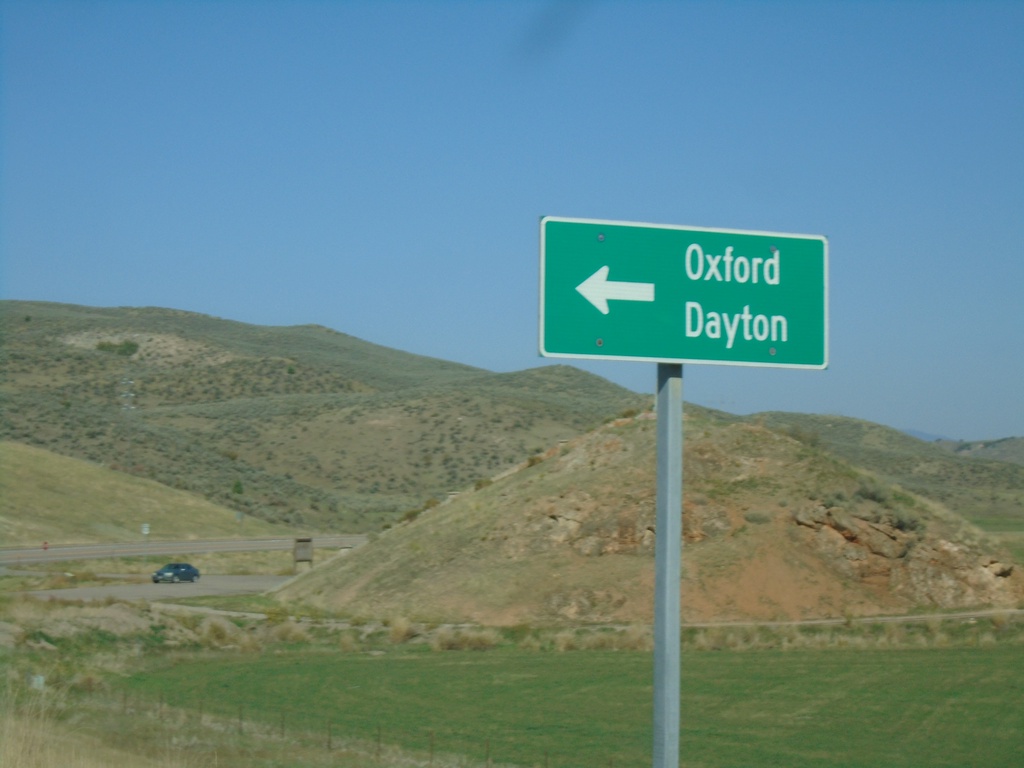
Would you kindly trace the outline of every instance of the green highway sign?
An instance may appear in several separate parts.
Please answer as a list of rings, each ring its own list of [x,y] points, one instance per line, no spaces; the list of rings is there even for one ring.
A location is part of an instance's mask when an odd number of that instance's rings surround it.
[[[540,351],[543,356],[683,363],[702,363],[823,369],[828,366],[827,240],[821,236],[697,228],[610,221],[545,217],[540,222]]]

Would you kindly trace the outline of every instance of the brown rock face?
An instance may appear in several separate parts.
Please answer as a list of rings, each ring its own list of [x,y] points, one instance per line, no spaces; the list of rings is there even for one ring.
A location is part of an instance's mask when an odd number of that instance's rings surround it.
[[[914,605],[932,605],[945,608],[984,604],[1013,605],[1021,587],[1013,578],[1014,566],[980,555],[978,546],[963,542],[956,543],[930,535],[925,531],[905,531],[897,527],[894,520],[869,521],[859,518],[840,509],[819,507],[794,513],[794,521],[804,532],[804,540],[819,553],[830,567],[845,577],[855,579]]]

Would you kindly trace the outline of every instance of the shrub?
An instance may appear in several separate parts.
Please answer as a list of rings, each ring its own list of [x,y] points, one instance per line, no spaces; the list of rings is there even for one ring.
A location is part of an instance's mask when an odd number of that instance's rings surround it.
[[[473,630],[462,630],[459,634],[459,639],[462,649],[467,650],[486,650],[497,646],[500,641],[500,634],[494,629],[488,628]]]
[[[418,509],[410,509],[403,514],[401,518],[403,522],[411,522],[417,519],[420,514],[422,510]]]
[[[208,648],[221,648],[231,645],[235,645],[242,631],[234,624],[221,616],[213,615],[205,618],[201,623],[198,629],[201,642]]]
[[[270,638],[276,642],[293,643],[309,642],[310,636],[308,629],[303,625],[290,620],[273,627],[270,631]]]
[[[626,650],[646,652],[653,649],[653,637],[650,627],[633,625],[624,629],[606,630],[599,630],[564,638],[560,641],[564,646],[558,650],[582,649],[587,650],[613,650],[617,651]],[[560,642],[556,636],[556,648]]]
[[[354,653],[361,650],[361,645],[356,633],[349,631],[341,632],[338,638],[338,648],[344,653]]]
[[[1012,622],[1009,614],[1005,613],[1000,613],[992,616],[990,620],[993,629],[998,632],[1006,631],[1010,626]]]
[[[189,612],[175,615],[174,620],[178,625],[189,632],[198,633],[203,619],[199,614]]]
[[[744,519],[748,522],[754,524],[765,524],[771,522],[772,518],[771,515],[763,512],[756,512],[753,511],[744,513]]]
[[[433,651],[454,650],[457,646],[455,642],[456,634],[455,630],[445,627],[436,631],[431,639],[431,647]]]
[[[622,648],[626,650],[633,650],[645,652],[653,650],[654,643],[653,632],[652,628],[647,626],[633,625],[626,628],[622,633]]]
[[[96,349],[100,351],[108,352],[128,357],[134,354],[138,351],[139,345],[135,342],[125,340],[119,344],[106,341],[101,341],[96,344]]]
[[[905,509],[898,509],[893,511],[891,516],[893,526],[899,530],[907,532],[911,532],[920,530],[924,528],[924,521],[914,513]]]
[[[538,651],[543,650],[544,645],[541,639],[536,635],[531,633],[519,638],[517,644],[520,649],[531,651]]]
[[[566,630],[555,635],[553,642],[554,649],[559,652],[563,652],[573,650],[577,650],[579,646],[576,635],[572,630]]]
[[[821,437],[819,433],[813,430],[805,429],[798,426],[792,426],[784,431],[792,438],[810,447],[818,447],[821,443]]]
[[[491,628],[475,629],[461,629],[457,630],[449,627],[443,627],[435,632],[431,640],[431,647],[433,651],[456,650],[486,650],[494,647],[499,644],[501,637],[498,631]]]
[[[823,504],[827,507],[837,507],[841,506],[848,500],[848,496],[844,490],[840,489],[827,494],[823,499]]]
[[[92,693],[97,691],[106,689],[107,685],[101,674],[95,672],[81,671],[74,675],[68,684],[68,689],[72,691],[79,691],[87,693]]]
[[[890,500],[890,493],[889,489],[874,479],[863,479],[855,492],[856,497],[885,505]]]
[[[389,637],[391,642],[395,644],[402,643],[414,637],[416,633],[411,622],[406,617],[395,617],[389,621]]]
[[[911,507],[916,505],[916,501],[914,497],[908,494],[895,490],[893,490],[892,497],[893,501],[907,507]]]

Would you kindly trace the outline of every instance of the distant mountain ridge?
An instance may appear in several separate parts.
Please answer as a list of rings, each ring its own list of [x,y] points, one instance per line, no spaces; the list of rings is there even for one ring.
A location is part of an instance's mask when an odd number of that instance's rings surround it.
[[[961,456],[1011,462],[1024,465],[1024,437],[1009,437],[999,439],[979,441],[962,441],[942,440],[936,442],[939,446]]]
[[[1024,461],[1017,461],[1019,449],[1024,448],[1024,440],[1012,438],[984,443],[991,448],[958,451],[943,443],[926,443],[895,429],[865,421],[841,416],[767,412],[749,417],[771,428],[788,433],[811,445],[819,445],[854,465],[867,469],[890,482],[939,501],[985,528],[1001,530],[1003,522],[1024,517]],[[998,446],[1003,446],[1005,458],[998,458],[993,454]]]
[[[905,433],[925,442],[936,444],[944,449],[963,456],[969,456],[975,458],[983,458],[1020,464],[1024,464],[1024,437],[1006,437],[983,440],[956,440],[943,436],[935,435],[915,430],[901,430]]]
[[[933,442],[946,439],[948,438],[919,430],[909,429],[901,429],[902,432],[925,442]]]

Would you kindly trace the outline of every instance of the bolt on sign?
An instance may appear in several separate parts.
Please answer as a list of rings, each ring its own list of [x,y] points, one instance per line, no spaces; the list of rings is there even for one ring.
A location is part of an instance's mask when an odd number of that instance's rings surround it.
[[[682,363],[698,363],[823,369],[828,365],[827,239],[821,236],[687,227],[544,216],[540,226],[540,349],[542,356]]]

